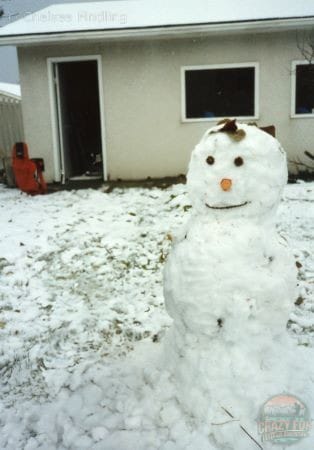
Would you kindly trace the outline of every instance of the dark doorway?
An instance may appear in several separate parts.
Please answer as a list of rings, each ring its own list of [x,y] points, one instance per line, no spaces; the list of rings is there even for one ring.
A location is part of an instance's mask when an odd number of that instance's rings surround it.
[[[62,62],[56,63],[54,67],[56,83],[60,145],[61,155],[62,177],[63,181],[75,178],[84,178],[97,177],[102,178],[103,174],[100,109],[99,98],[98,68],[96,60],[89,61]]]

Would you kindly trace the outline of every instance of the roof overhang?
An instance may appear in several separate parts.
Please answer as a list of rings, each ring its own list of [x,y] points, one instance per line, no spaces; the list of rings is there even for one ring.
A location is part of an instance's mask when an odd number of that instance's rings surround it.
[[[312,17],[281,19],[270,19],[250,21],[227,22],[185,25],[172,25],[166,26],[129,28],[98,30],[89,30],[49,33],[0,36],[0,45],[30,46],[51,43],[60,43],[80,41],[92,41],[103,40],[107,41],[137,39],[153,39],[183,37],[217,34],[274,32],[304,29],[311,29],[314,25],[314,16]]]
[[[4,97],[8,99],[8,100],[17,101],[21,101],[21,96],[16,95],[0,89],[0,97]]]

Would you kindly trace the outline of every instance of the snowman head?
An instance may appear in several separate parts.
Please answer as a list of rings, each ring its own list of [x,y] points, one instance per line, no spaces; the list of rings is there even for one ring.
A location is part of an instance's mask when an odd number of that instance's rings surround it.
[[[187,185],[191,200],[196,213],[208,215],[218,219],[245,217],[252,217],[261,218],[274,210],[278,205],[283,188],[287,181],[287,167],[285,153],[277,140],[269,134],[253,125],[237,124],[235,120],[225,120],[207,131],[193,151],[187,176]]]

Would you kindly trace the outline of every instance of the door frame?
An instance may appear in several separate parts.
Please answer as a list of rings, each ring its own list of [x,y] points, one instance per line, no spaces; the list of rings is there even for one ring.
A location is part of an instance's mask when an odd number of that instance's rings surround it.
[[[60,137],[58,115],[58,107],[57,96],[55,87],[54,64],[64,62],[91,61],[96,61],[97,65],[99,100],[100,120],[101,138],[103,173],[103,180],[107,182],[107,157],[105,133],[104,95],[103,84],[103,80],[102,59],[101,55],[83,55],[79,56],[53,57],[47,58],[49,94],[51,117],[53,148],[54,176],[55,181],[65,183],[65,178],[62,174],[62,159],[63,149],[61,148],[62,144]]]

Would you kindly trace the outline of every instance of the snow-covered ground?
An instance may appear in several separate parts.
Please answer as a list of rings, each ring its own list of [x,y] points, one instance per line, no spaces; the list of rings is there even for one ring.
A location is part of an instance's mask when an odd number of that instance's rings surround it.
[[[36,449],[170,450],[179,449],[208,450],[213,448],[206,438],[206,429],[195,429],[192,422],[179,410],[166,376],[148,369],[160,349],[164,333],[171,322],[164,309],[162,290],[162,268],[171,244],[171,234],[186,221],[190,212],[189,202],[184,185],[177,185],[164,190],[138,188],[113,190],[110,194],[95,190],[66,191],[44,196],[31,197],[0,185],[0,336],[1,340],[0,355],[1,391],[0,418],[0,449]],[[312,345],[314,333],[314,242],[313,238],[314,216],[314,183],[299,183],[286,187],[285,198],[280,207],[278,219],[279,229],[289,240],[299,265],[300,295],[290,313],[290,329],[303,345]],[[153,376],[159,377],[158,384],[163,390],[153,390],[158,381]]]

